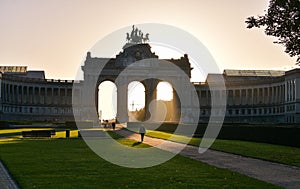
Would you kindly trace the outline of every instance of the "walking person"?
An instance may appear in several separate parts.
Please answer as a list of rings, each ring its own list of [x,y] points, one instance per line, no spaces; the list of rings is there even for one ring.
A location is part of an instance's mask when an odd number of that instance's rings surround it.
[[[141,142],[143,142],[145,133],[146,133],[146,130],[143,124],[142,124],[139,130],[139,132],[141,136]]]

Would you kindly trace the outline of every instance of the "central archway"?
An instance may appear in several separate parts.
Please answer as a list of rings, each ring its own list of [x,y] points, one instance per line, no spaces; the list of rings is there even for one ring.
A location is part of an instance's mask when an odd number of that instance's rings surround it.
[[[145,97],[145,106],[144,121],[150,120],[151,115],[149,107],[154,110],[157,108],[152,108],[153,100],[157,100],[156,95],[157,97],[156,89],[157,85],[160,81],[157,77],[164,77],[168,76],[167,81],[172,80],[176,82],[181,82],[183,78],[178,78],[173,69],[169,69],[168,66],[164,67],[159,66],[159,70],[155,70],[152,66],[156,61],[167,61],[169,65],[178,66],[187,77],[191,78],[191,68],[187,54],[179,59],[161,60],[151,50],[151,46],[148,44],[141,43],[143,44],[133,44],[135,45],[128,44],[124,46],[122,51],[114,58],[104,58],[92,57],[91,53],[88,52],[82,69],[84,73],[84,81],[82,84],[82,89],[86,94],[78,108],[80,109],[80,120],[92,120],[96,121],[100,115],[100,119],[108,119],[115,115],[118,122],[123,123],[128,122],[128,111],[132,107],[128,107],[128,104],[137,104],[131,100],[128,100],[128,86],[130,82],[137,81],[141,82],[144,87],[144,95],[140,95]],[[99,107],[99,103],[102,99],[98,97],[99,92],[98,87],[101,83],[108,80],[114,82],[117,88],[116,100],[117,102],[110,104],[115,104],[114,115],[106,116],[103,108]],[[140,78],[146,76],[148,72],[154,75],[143,80]],[[131,67],[133,72],[129,75],[124,75]],[[137,66],[136,63],[141,62]],[[134,69],[131,65],[135,65]],[[154,61],[151,63],[148,61]],[[95,109],[97,113],[95,115]],[[111,107],[112,105],[107,106]]]
[[[141,82],[137,81],[132,81],[134,82],[130,82],[128,86],[128,113],[129,121],[143,121],[144,119],[145,109],[145,88],[143,84]]]

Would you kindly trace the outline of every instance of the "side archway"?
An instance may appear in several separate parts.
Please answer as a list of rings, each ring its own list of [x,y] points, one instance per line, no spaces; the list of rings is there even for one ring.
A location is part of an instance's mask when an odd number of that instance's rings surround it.
[[[97,89],[98,94],[96,95],[97,99],[97,104],[96,102],[98,116],[100,120],[109,120],[114,119],[116,118],[117,110],[117,88],[114,82],[107,80],[103,81],[98,85],[98,91]]]
[[[174,90],[172,85],[168,82],[164,81],[162,81],[158,83],[157,88],[157,101],[160,103],[164,104],[165,106],[166,111],[165,122],[178,122],[180,114],[180,103],[178,99],[176,91]],[[159,112],[159,110],[156,111]]]

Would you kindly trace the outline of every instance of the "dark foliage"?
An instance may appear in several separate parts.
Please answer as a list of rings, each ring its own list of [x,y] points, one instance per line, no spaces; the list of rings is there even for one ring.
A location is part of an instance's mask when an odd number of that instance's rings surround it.
[[[266,35],[276,36],[279,40],[274,42],[275,43],[281,44],[285,46],[285,52],[289,54],[292,57],[297,56],[297,62],[296,64],[300,65],[300,0],[270,0],[269,6],[267,12],[264,16],[253,17],[253,16],[247,18],[246,22],[247,24],[247,28],[251,28],[255,27],[259,28],[264,25]]]

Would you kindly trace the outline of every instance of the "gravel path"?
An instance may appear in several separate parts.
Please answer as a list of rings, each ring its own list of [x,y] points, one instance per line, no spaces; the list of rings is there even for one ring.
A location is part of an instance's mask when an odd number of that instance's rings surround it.
[[[254,178],[287,188],[294,189],[300,189],[300,168],[262,160],[258,159],[245,157],[238,155],[211,150],[207,150],[206,152],[202,154],[198,153],[198,147],[187,145],[179,154],[199,161],[204,162],[217,167],[231,170]],[[160,148],[160,149],[175,153],[178,152],[178,147],[183,145],[183,144],[155,138],[145,136],[144,143]],[[115,132],[120,135],[124,136],[124,137],[140,141],[140,135],[127,130],[116,130]],[[158,145],[162,143],[165,145]]]
[[[1,161],[0,162],[0,188],[3,189],[18,189],[18,186],[17,185],[11,177],[5,167]]]

